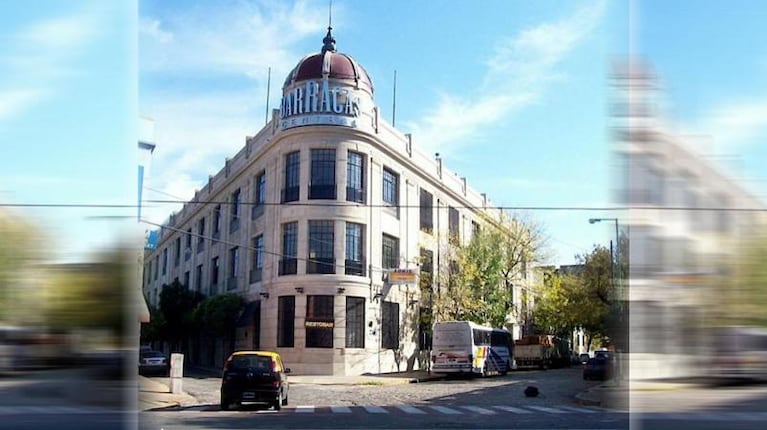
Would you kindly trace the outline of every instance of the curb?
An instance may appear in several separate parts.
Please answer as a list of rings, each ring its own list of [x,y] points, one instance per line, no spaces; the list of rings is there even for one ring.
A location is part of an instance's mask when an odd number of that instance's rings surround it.
[[[588,398],[584,395],[588,393],[588,391],[584,393],[582,393],[576,394],[575,397],[576,401],[581,404],[585,406],[595,406],[599,407],[602,403],[601,400],[596,400]]]
[[[181,407],[180,403],[174,402],[174,404],[172,404],[165,406],[160,406],[152,407],[145,409],[143,409],[144,412],[159,411],[166,411],[177,410],[181,409]]]

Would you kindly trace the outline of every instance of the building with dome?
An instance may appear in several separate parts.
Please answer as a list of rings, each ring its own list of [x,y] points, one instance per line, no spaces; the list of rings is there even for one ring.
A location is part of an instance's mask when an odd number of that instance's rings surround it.
[[[374,84],[364,68],[349,55],[338,52],[329,27],[320,52],[302,58],[283,83],[281,108],[273,110],[271,120],[254,136],[246,138],[246,143],[201,190],[162,226],[156,248],[145,256],[144,291],[150,304],[158,305],[161,286],[177,280],[207,296],[230,292],[243,296],[249,304],[238,320],[235,346],[193,338],[187,360],[201,365],[220,366],[231,348],[276,350],[296,373],[350,375],[425,368],[428,364],[429,301],[426,292],[440,287],[434,272],[449,265],[448,244],[469,240],[489,205],[486,197],[467,186],[467,181],[444,168],[441,159],[417,151],[417,137],[401,133],[383,119],[374,101]]]

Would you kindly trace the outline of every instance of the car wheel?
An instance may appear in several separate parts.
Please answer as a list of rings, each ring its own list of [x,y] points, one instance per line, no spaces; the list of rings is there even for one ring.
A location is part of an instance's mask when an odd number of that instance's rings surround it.
[[[282,401],[282,406],[287,406],[288,404],[288,397],[287,393],[284,397],[284,399]]]
[[[278,393],[278,395],[277,399],[274,403],[273,406],[275,411],[280,411],[283,404],[283,393],[281,389]]]

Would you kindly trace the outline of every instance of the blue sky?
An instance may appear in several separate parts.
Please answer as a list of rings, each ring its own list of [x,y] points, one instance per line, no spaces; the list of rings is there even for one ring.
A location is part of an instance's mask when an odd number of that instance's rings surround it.
[[[393,74],[397,69],[397,129],[414,134],[414,144],[428,154],[440,151],[448,168],[467,178],[470,186],[487,194],[497,206],[609,206],[610,170],[606,84],[612,58],[633,51],[649,59],[664,81],[669,117],[683,132],[712,134],[715,144],[709,152],[726,155],[762,194],[767,185],[759,180],[766,150],[759,143],[767,133],[767,48],[763,24],[767,7],[757,2],[736,2],[736,6],[697,1],[695,9],[683,2],[635,1],[632,27],[627,3],[608,1],[485,1],[481,3],[460,0],[363,2],[334,0],[333,31],[339,51],[352,55],[368,70],[375,86],[375,101],[391,121]],[[327,24],[327,0],[266,1],[91,1],[68,3],[41,1],[32,7],[21,1],[11,13],[0,13],[0,53],[0,159],[4,171],[0,199],[16,203],[89,202],[134,204],[135,200],[135,139],[144,132],[135,126],[139,114],[153,118],[156,145],[147,199],[164,199],[171,195],[187,199],[264,124],[267,69],[272,68],[270,107],[278,106],[283,77],[305,55],[319,51]],[[23,215],[37,219],[56,240],[57,254],[77,258],[123,231],[128,222],[88,218],[105,215],[132,216],[134,209],[29,209]],[[587,218],[611,214],[587,211],[533,211],[528,214],[543,224],[550,239],[552,263],[566,264],[598,242],[606,244],[612,236],[610,225],[589,225]],[[165,205],[145,209],[150,221],[161,222],[177,205]]]

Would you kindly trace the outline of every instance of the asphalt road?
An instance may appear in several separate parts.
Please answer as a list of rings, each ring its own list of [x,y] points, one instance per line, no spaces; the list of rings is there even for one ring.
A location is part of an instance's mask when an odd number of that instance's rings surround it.
[[[184,378],[184,390],[198,398],[198,404],[180,410],[142,413],[140,429],[218,428],[223,429],[258,428],[502,428],[537,428],[544,429],[573,428],[628,429],[628,414],[581,406],[574,401],[575,394],[597,383],[582,380],[579,368],[545,371],[514,372],[504,377],[498,377],[437,381],[415,384],[377,386],[373,385],[337,385],[291,384],[289,406],[278,412],[251,405],[247,405],[235,411],[220,411],[218,401],[220,378],[203,376]],[[523,391],[530,384],[539,388],[541,395],[535,398],[524,397]]]

